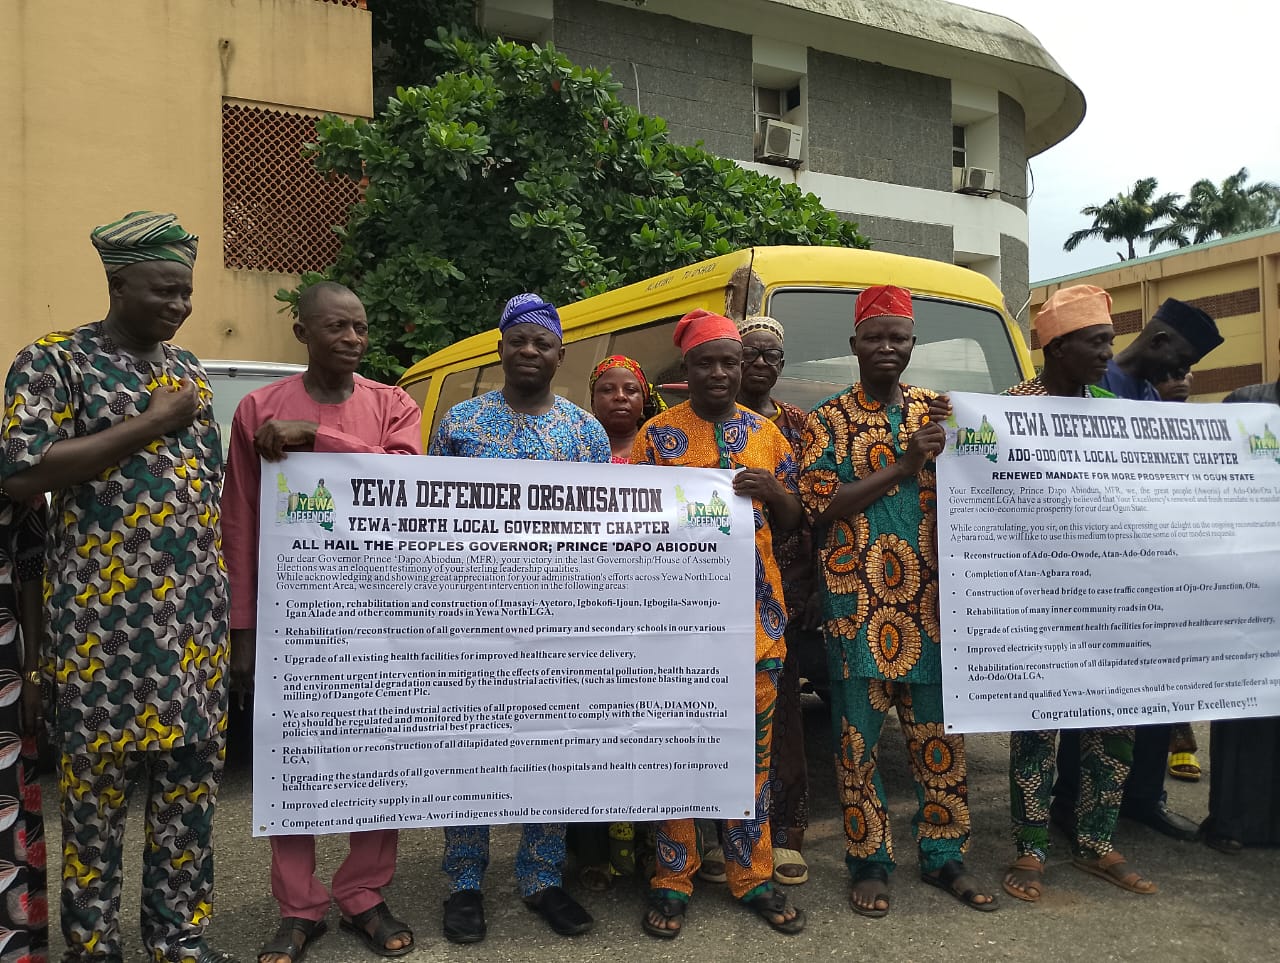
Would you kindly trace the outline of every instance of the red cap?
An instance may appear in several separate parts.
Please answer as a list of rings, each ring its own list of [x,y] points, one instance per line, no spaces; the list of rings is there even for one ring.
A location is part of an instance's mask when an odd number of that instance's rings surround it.
[[[912,306],[911,293],[904,288],[888,285],[876,285],[863,290],[856,299],[854,310],[854,327],[871,318],[885,316],[898,317],[914,320]]]
[[[741,337],[735,322],[726,317],[699,309],[695,309],[682,317],[676,326],[673,337],[673,342],[683,355],[687,354],[692,348],[712,340],[727,339],[741,342]]]

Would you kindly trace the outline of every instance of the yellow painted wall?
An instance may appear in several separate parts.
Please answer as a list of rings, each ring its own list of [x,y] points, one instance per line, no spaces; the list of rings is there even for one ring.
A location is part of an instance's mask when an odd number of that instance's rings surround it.
[[[6,177],[0,180],[0,289],[5,292],[4,323],[0,327],[0,355],[6,362],[21,346],[48,331],[102,318],[107,306],[104,274],[87,236],[91,228],[137,208],[173,211],[201,239],[195,274],[194,311],[176,340],[202,357],[289,361],[304,360],[273,295],[278,288],[295,283],[292,275],[223,269],[222,230],[221,114],[224,97],[280,108],[368,116],[372,113],[371,29],[368,11],[319,0],[5,0],[0,6],[0,130],[6,131]]]
[[[1252,289],[1259,292],[1259,311],[1217,316],[1217,324],[1225,341],[1194,369],[1202,373],[1241,366],[1260,365],[1262,381],[1273,381],[1280,376],[1280,228],[1177,251],[1038,285],[1032,291],[1029,313],[1032,318],[1052,292],[1069,285],[1087,283],[1105,288],[1113,296],[1113,313],[1139,309],[1145,322],[1166,297],[1192,301]],[[1193,400],[1220,401],[1225,391],[1193,394]],[[1133,333],[1116,338],[1117,352],[1133,340]],[[1033,354],[1038,365],[1042,356],[1038,350]]]

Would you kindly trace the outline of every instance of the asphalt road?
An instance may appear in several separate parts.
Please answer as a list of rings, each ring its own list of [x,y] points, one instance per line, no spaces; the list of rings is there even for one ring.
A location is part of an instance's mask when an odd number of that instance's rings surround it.
[[[447,890],[439,867],[443,840],[438,830],[402,832],[397,880],[386,893],[389,904],[415,928],[418,947],[408,960],[573,962],[580,961],[748,961],[880,960],[907,963],[1006,961],[1151,961],[1155,963],[1226,963],[1280,960],[1280,850],[1255,850],[1230,858],[1197,843],[1177,843],[1137,824],[1121,821],[1117,847],[1161,889],[1157,896],[1133,896],[1073,868],[1059,836],[1046,875],[1046,897],[1036,906],[1001,896],[999,912],[979,914],[919,881],[908,825],[914,806],[901,732],[892,721],[885,728],[880,750],[901,867],[894,877],[892,913],[882,920],[865,920],[848,909],[842,837],[836,804],[828,714],[816,699],[805,699],[813,814],[805,849],[812,870],[809,883],[788,890],[808,916],[808,927],[800,936],[780,936],[732,901],[724,887],[702,882],[695,894],[684,935],[668,944],[649,937],[639,928],[644,893],[641,883],[626,881],[606,895],[576,893],[598,919],[593,933],[569,940],[556,936],[521,904],[511,870],[516,828],[497,828],[486,891],[489,939],[468,947],[452,946],[440,936],[440,909]],[[217,823],[217,896],[210,942],[249,963],[276,925],[277,910],[269,891],[269,845],[250,836],[250,773],[243,767],[229,771],[222,790]],[[1008,832],[1007,737],[984,734],[968,739],[970,802],[975,830],[968,863],[994,889],[1013,852]],[[136,929],[141,820],[131,821],[122,923],[130,963],[144,963]],[[349,963],[375,959],[353,936],[337,931],[337,910],[330,910],[330,931],[307,955],[311,963]],[[1191,785],[1168,780],[1172,807],[1198,821],[1207,813],[1207,766],[1204,781]],[[327,878],[344,854],[346,837],[324,837],[320,844],[321,876]],[[1207,726],[1197,726],[1201,765],[1209,763]],[[54,960],[62,950],[53,903]],[[46,811],[53,811],[52,787],[46,784]]]

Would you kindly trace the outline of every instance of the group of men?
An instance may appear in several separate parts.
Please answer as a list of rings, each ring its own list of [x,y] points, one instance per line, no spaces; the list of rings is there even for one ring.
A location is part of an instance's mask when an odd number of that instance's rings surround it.
[[[355,374],[369,344],[365,310],[350,289],[325,281],[303,291],[292,330],[309,355],[306,371],[249,394],[235,413],[225,471],[208,381],[196,357],[170,343],[190,313],[196,240],[169,214],[136,212],[90,233],[106,271],[110,306],[104,320],[42,338],[18,354],[7,378],[0,481],[16,500],[50,492],[53,512],[47,572],[50,651],[23,685],[47,686],[57,749],[64,860],[61,913],[67,960],[123,960],[118,922],[126,790],[135,782],[146,799],[147,839],[143,865],[142,940],[155,961],[229,963],[204,940],[213,891],[212,822],[224,757],[228,690],[252,692],[255,660],[259,458],[277,462],[293,451],[422,454],[421,411],[405,393]],[[945,445],[946,396],[900,382],[915,343],[911,295],[898,287],[876,286],[857,297],[851,342],[861,380],[811,411],[789,441],[769,417],[738,403],[747,369],[766,395],[783,364],[781,327],[768,318],[747,332],[721,315],[696,310],[680,320],[674,336],[687,372],[690,400],[646,421],[635,441],[632,463],[735,469],[734,492],[753,501],[756,529],[756,813],[723,826],[729,890],[736,899],[779,933],[798,933],[806,920],[776,886],[769,826],[772,725],[786,653],[788,616],[775,548],[789,533],[811,530],[831,681],[837,772],[854,911],[873,918],[889,913],[894,851],[875,747],[886,713],[896,708],[907,739],[918,802],[914,825],[922,879],[984,913],[998,903],[964,868],[970,828],[963,739],[943,727],[934,461]],[[1017,857],[1004,881],[1005,892],[1027,901],[1039,899],[1051,815],[1070,826],[1076,866],[1136,893],[1155,891],[1113,851],[1111,837],[1131,767],[1132,813],[1166,832],[1186,832],[1161,795],[1168,731],[1148,739],[1159,766],[1144,769],[1132,729],[1083,730],[1077,749],[1060,740],[1060,810],[1050,808],[1054,733],[1014,733],[1010,772]],[[550,390],[564,351],[558,313],[536,294],[510,300],[498,325],[503,388],[454,406],[428,448],[432,455],[609,462],[610,442],[599,422]],[[1014,394],[1079,396],[1144,395],[1156,376],[1184,372],[1221,340],[1209,316],[1182,302],[1166,302],[1130,348],[1113,358],[1110,300],[1100,289],[1078,286],[1055,293],[1035,320],[1046,357],[1042,374],[1009,390]],[[396,863],[396,831],[353,832],[348,854],[328,888],[316,876],[314,837],[272,837],[271,884],[282,922],[262,948],[258,963],[294,963],[323,932],[331,900],[338,904],[342,926],[380,957],[410,953],[415,935],[382,899]],[[563,887],[564,825],[525,825],[514,870],[524,902],[562,936],[587,932],[593,918]],[[656,866],[642,927],[667,940],[681,933],[701,854],[692,820],[667,820],[657,826]],[[457,827],[445,832],[445,937],[475,943],[488,932],[481,887],[489,856],[486,827]]]

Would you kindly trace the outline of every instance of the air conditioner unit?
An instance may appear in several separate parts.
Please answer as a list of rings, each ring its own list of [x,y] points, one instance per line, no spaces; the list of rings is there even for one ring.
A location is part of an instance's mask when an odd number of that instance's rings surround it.
[[[788,165],[799,163],[803,136],[803,127],[773,119],[761,119],[760,134],[755,156],[756,160]]]
[[[972,167],[953,168],[953,190],[960,193],[987,196],[995,191],[995,177],[993,171]]]

